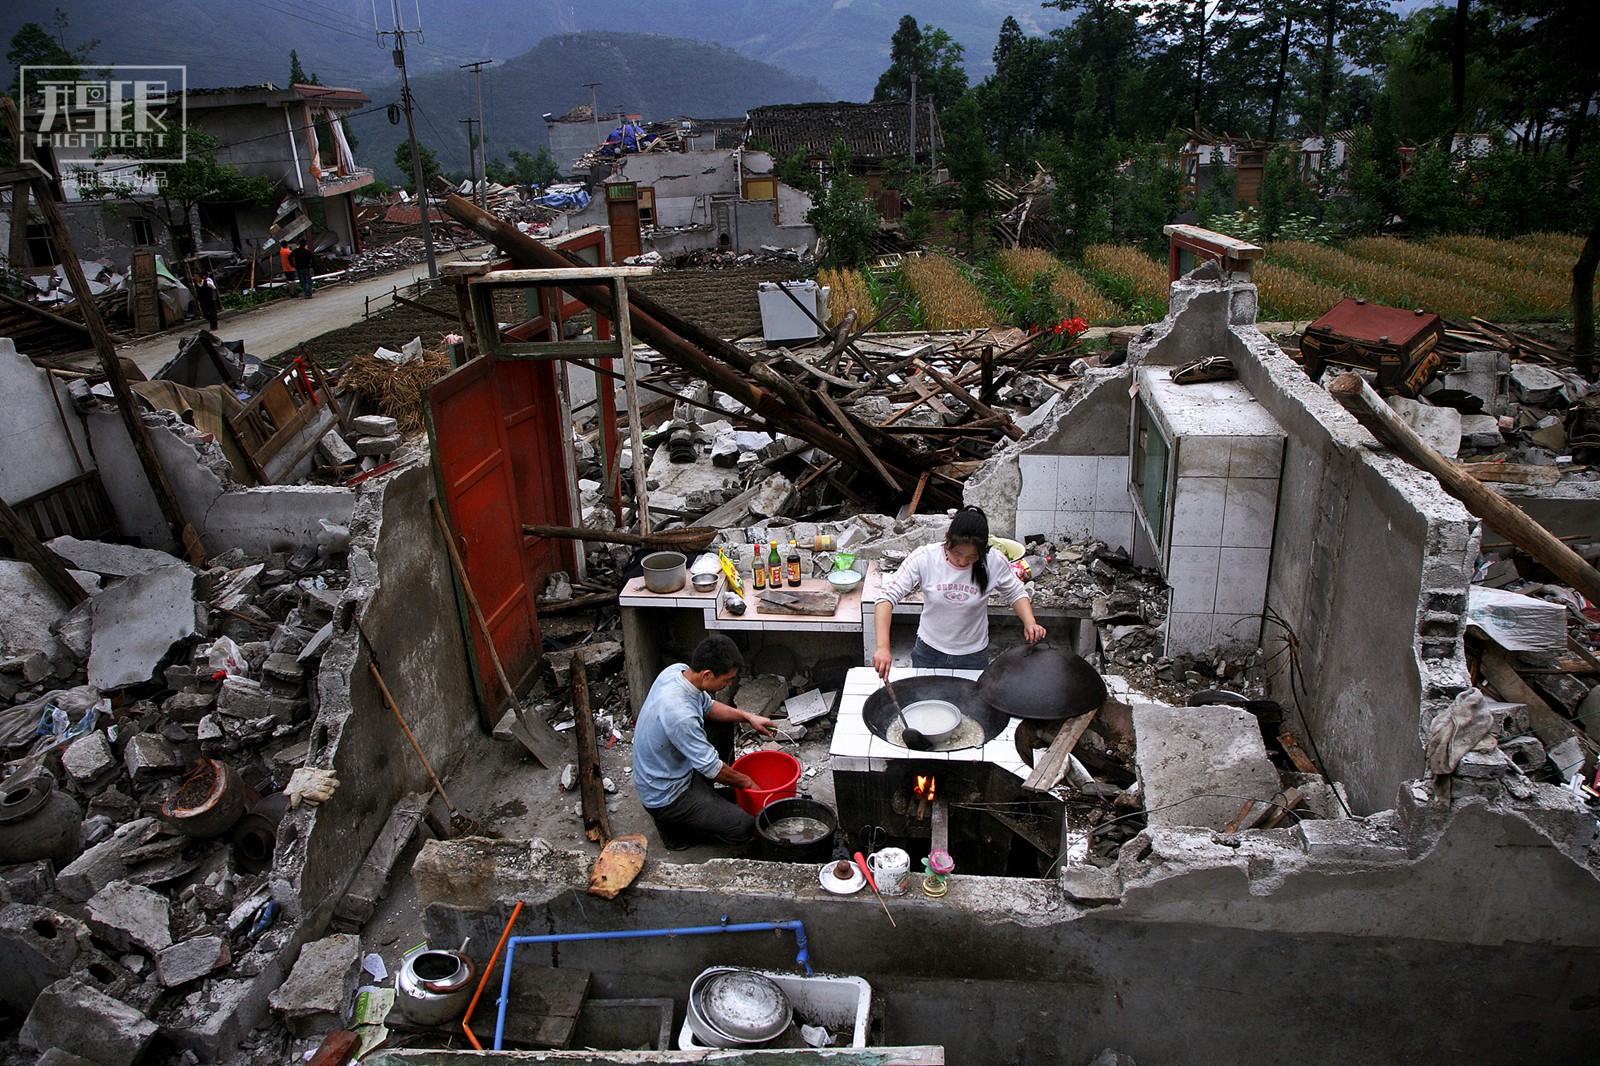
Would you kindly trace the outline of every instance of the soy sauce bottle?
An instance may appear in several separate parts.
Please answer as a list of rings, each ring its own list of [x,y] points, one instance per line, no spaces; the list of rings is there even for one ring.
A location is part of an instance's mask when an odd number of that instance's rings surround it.
[[[752,568],[753,588],[758,591],[767,588],[768,567],[762,561],[759,543],[752,547]]]
[[[791,587],[798,587],[801,583],[801,559],[795,540],[791,539],[788,546],[788,553],[786,561],[787,584]]]

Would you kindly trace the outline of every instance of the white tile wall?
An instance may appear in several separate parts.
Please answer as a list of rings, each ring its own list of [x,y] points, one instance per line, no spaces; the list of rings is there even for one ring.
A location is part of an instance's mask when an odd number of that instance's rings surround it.
[[[1119,548],[1131,551],[1133,539],[1134,515],[1130,512],[1096,511],[1093,515],[1093,527],[1091,534],[1094,539],[1102,540],[1111,548]]]
[[[1172,505],[1172,524],[1168,542],[1172,546],[1216,546],[1222,543],[1226,502],[1229,482],[1225,477],[1180,477],[1176,480]]]
[[[1169,613],[1167,621],[1167,654],[1201,651],[1212,642],[1214,627],[1213,615],[1208,611],[1204,613]]]
[[[1129,461],[1128,456],[1103,456],[1096,459],[1095,501],[1094,510],[1120,513],[1133,511],[1133,503],[1128,491]]]
[[[1284,446],[1284,439],[1276,436],[1244,436],[1231,438],[1230,459],[1227,475],[1234,477],[1271,478],[1276,480],[1281,474]]]
[[[1177,472],[1178,477],[1226,477],[1229,473],[1231,446],[1236,438],[1216,436],[1181,437],[1178,443]]]
[[[1232,615],[1219,613],[1213,616],[1213,629],[1211,642],[1219,644],[1225,650],[1233,646],[1255,647],[1260,644],[1262,628],[1260,612],[1246,615]]]
[[[1271,547],[1278,493],[1278,482],[1276,478],[1232,477],[1226,479],[1226,505],[1220,540],[1221,545],[1233,547],[1266,548]]]
[[[1065,512],[1089,512],[1095,509],[1098,469],[1102,457],[1086,456],[1063,456],[1058,458],[1057,475],[1056,509]]]
[[[1170,611],[1175,612],[1210,612],[1214,610],[1218,590],[1221,549],[1215,546],[1174,546],[1170,551],[1168,569],[1168,583],[1171,588]]]
[[[1058,457],[1046,455],[1024,455],[1019,458],[1019,468],[1021,476],[1021,487],[1017,503],[1018,510],[1054,511],[1057,505],[1056,493]]]
[[[1264,602],[1271,557],[1271,548],[1250,548],[1224,547],[1220,550],[1217,587],[1215,598],[1215,611],[1220,615],[1259,614]]]

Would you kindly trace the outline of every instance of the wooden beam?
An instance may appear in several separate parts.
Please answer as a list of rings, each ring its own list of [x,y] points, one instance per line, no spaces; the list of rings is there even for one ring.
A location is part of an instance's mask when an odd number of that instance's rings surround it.
[[[873,468],[891,490],[898,493],[902,490],[902,486],[877,457],[874,451],[868,446],[851,418],[838,405],[834,400],[821,390],[817,390],[813,393],[870,462]]]
[[[1043,756],[1023,784],[1024,789],[1046,793],[1057,784],[1064,776],[1068,760],[1078,742],[1098,714],[1097,709],[1064,724]]]
[[[6,294],[0,294],[0,303],[17,308],[49,324],[69,330],[84,336],[92,336],[87,326]]]
[[[20,559],[32,565],[49,587],[70,607],[87,600],[89,595],[70,574],[64,561],[53,551],[43,544],[17,513],[4,501],[0,499],[0,538],[8,539]]]
[[[1014,424],[1008,416],[984,403],[965,389],[923,360],[919,364],[937,383],[960,399],[972,409],[985,416],[997,418],[1005,435],[1014,440],[1021,438],[1026,434]]]
[[[604,845],[611,839],[595,725],[590,701],[586,665],[581,655],[574,651],[570,656],[572,702],[576,726],[579,783],[586,838]]]
[[[1347,372],[1328,385],[1328,392],[1383,444],[1413,465],[1433,475],[1444,490],[1492,529],[1555,573],[1562,581],[1579,591],[1591,602],[1600,602],[1600,574],[1575,552],[1513,504],[1462,471],[1456,465],[1428,445],[1385,404],[1375,391],[1358,375]]]

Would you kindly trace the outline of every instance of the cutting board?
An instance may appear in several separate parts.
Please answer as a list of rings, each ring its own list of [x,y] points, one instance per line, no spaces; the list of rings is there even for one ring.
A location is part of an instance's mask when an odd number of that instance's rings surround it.
[[[756,594],[756,608],[758,613],[817,616],[830,616],[837,612],[840,596],[836,591],[821,589],[788,589],[784,590],[765,590]]]

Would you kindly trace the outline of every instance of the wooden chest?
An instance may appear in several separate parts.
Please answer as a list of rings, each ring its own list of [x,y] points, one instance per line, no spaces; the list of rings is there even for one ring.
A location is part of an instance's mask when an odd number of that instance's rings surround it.
[[[1443,360],[1436,348],[1443,334],[1443,323],[1437,314],[1402,309],[1346,298],[1306,328],[1301,341],[1302,361],[1308,375],[1316,381],[1329,364],[1375,372],[1379,390],[1413,398],[1430,379]]]

